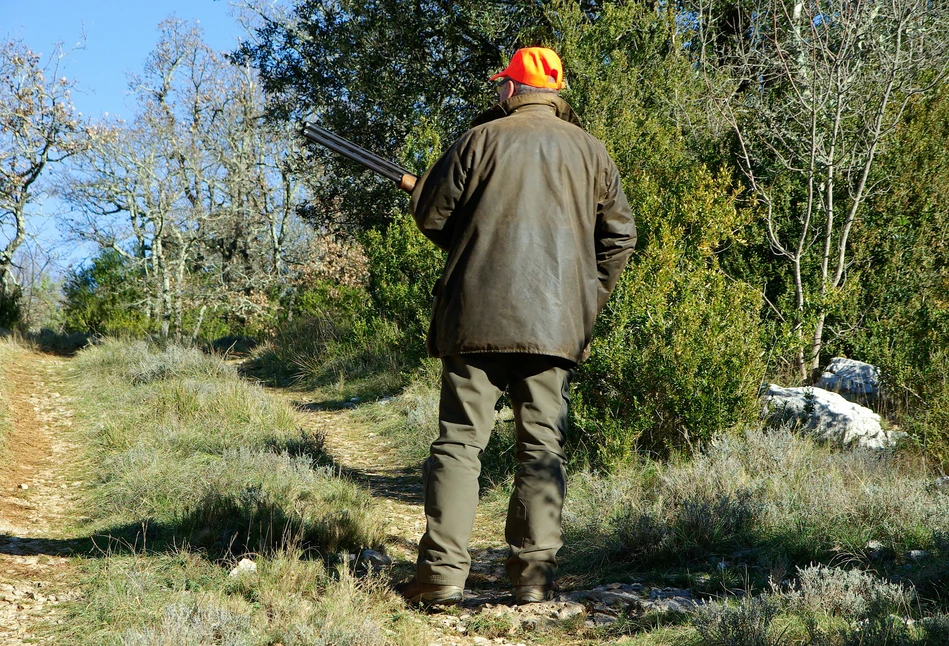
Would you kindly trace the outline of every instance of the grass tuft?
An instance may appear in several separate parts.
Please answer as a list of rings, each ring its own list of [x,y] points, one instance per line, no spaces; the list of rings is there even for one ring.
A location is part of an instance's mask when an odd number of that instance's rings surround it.
[[[301,646],[349,644],[361,646],[397,646],[432,643],[432,634],[387,589],[383,580],[373,577],[357,579],[344,567],[330,569],[321,561],[307,559],[304,553],[292,548],[275,553],[272,558],[257,558],[258,572],[229,577],[226,565],[212,563],[192,552],[119,554],[88,561],[85,594],[81,599],[66,606],[71,618],[61,626],[63,644],[133,644],[163,646],[170,644],[278,644]]]
[[[777,604],[767,595],[742,599],[737,605],[720,603],[710,605],[693,616],[692,623],[700,638],[703,646],[778,646],[784,643],[782,633],[775,634],[773,623],[779,611]]]

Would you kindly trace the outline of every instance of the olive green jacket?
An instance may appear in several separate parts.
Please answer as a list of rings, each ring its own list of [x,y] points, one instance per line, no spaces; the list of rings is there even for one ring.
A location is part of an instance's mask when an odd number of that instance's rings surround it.
[[[419,180],[412,194],[411,208],[420,231],[448,253],[445,268],[433,291],[435,299],[427,349],[434,356],[487,352],[524,352],[562,357],[578,363],[586,354],[597,312],[603,307],[636,243],[635,224],[615,166],[602,144],[582,129],[569,105],[556,94],[518,94],[486,111]]]

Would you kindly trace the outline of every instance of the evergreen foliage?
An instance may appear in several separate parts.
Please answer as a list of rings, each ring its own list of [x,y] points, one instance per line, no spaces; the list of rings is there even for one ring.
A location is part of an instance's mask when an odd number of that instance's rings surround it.
[[[148,330],[148,323],[140,306],[143,299],[141,289],[137,286],[136,273],[127,259],[116,250],[104,249],[87,266],[77,268],[68,276],[64,286],[64,309],[65,327],[67,331],[87,332],[95,334],[130,335],[140,335]]]
[[[0,289],[0,328],[12,329],[20,323],[22,316],[22,310],[20,302],[22,294],[19,286],[15,286],[7,289]]]

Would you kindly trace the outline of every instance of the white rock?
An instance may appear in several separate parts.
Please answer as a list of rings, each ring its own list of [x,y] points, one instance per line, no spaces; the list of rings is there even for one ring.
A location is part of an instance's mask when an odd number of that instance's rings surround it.
[[[840,357],[834,357],[816,384],[816,387],[839,394],[849,401],[863,404],[878,399],[880,392],[880,369],[870,364],[851,359]]]
[[[229,577],[237,577],[246,574],[252,574],[257,572],[257,564],[250,559],[244,558],[229,572]]]
[[[786,423],[794,421],[800,425],[803,431],[819,439],[844,447],[860,447],[874,449],[886,448],[894,444],[897,434],[883,430],[880,417],[870,409],[848,401],[838,394],[816,387],[783,388],[771,383],[764,391],[762,397],[762,414],[774,423]]]

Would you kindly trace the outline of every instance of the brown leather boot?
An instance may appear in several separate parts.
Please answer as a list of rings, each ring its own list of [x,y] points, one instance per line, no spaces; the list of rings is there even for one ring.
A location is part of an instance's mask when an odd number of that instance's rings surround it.
[[[463,588],[459,586],[418,582],[414,579],[397,585],[395,589],[406,601],[410,605],[416,607],[427,607],[437,605],[453,605],[463,600]]]
[[[514,594],[515,604],[520,605],[549,601],[553,599],[557,589],[555,585],[546,586],[546,585],[523,585],[514,587]]]

